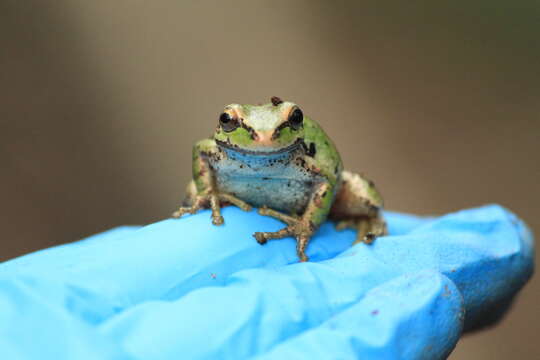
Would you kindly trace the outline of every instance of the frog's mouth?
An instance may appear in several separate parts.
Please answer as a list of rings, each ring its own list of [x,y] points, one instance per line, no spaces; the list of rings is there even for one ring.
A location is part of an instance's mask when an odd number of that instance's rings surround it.
[[[252,150],[238,147],[238,146],[225,142],[219,140],[215,140],[217,145],[226,149],[232,150],[240,153],[252,155],[257,155],[264,156],[280,154],[291,152],[296,150],[300,148],[304,143],[303,139],[299,138],[293,143],[283,148],[270,150],[271,151],[259,150]]]

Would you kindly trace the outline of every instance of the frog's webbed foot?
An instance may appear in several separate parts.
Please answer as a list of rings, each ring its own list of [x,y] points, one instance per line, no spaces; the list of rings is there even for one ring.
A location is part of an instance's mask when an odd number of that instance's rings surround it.
[[[200,194],[193,197],[190,202],[191,206],[183,206],[173,213],[171,217],[179,218],[186,214],[196,214],[199,210],[210,207],[212,211],[212,223],[215,225],[220,225],[224,223],[223,217],[221,215],[221,206],[228,203],[232,204],[245,211],[250,211],[252,206],[232,195],[223,193],[220,194],[212,193],[207,194]]]
[[[368,244],[373,243],[376,238],[387,234],[387,227],[385,221],[380,217],[362,217],[350,219],[341,220],[336,223],[335,228],[338,230],[342,230],[346,228],[352,228],[357,230],[357,237],[354,244],[362,242]]]
[[[276,232],[255,232],[253,235],[259,244],[264,245],[268,240],[275,239],[279,239],[291,236],[295,238],[297,242],[297,254],[301,262],[307,262],[308,258],[305,253],[306,248],[311,237],[315,229],[311,223],[302,219],[287,215],[266,207],[259,208],[259,214],[273,217],[281,221],[285,222],[288,226]]]

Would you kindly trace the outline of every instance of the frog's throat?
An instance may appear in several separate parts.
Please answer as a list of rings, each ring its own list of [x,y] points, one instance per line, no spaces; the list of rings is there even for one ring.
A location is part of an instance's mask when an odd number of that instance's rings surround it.
[[[217,145],[221,147],[241,153],[245,154],[254,155],[259,155],[263,156],[279,154],[290,152],[294,151],[300,148],[304,142],[302,138],[298,138],[294,143],[286,147],[275,150],[270,151],[258,150],[251,150],[239,147],[219,140],[215,140]]]

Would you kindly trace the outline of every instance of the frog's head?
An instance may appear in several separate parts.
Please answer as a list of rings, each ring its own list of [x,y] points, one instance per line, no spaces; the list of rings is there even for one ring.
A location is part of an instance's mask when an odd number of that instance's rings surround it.
[[[220,146],[234,149],[239,151],[263,155],[266,154],[287,151],[297,148],[301,144],[304,132],[304,117],[302,112],[296,104],[282,100],[272,96],[271,103],[257,106],[233,104],[226,106],[219,118],[219,123],[213,138]]]

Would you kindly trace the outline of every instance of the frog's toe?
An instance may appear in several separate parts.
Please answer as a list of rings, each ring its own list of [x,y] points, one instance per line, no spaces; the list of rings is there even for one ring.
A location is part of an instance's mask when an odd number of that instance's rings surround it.
[[[308,262],[309,260],[310,259],[306,256],[308,255],[302,254],[298,254],[299,260],[299,262]]]
[[[372,244],[375,240],[377,236],[376,234],[372,232],[367,232],[363,239],[363,241],[364,243],[370,245],[368,244]]]
[[[224,220],[222,216],[220,215],[213,215],[212,218],[212,224],[213,224],[217,226],[222,225],[224,222]]]
[[[297,237],[297,255],[299,259],[300,262],[306,262],[309,260],[305,253],[310,237],[308,236],[302,235]]]
[[[275,232],[257,232],[253,234],[253,235],[259,244],[265,244],[268,240],[273,239],[281,239],[292,235],[293,233],[289,226]]]
[[[253,235],[258,243],[262,245],[266,244],[268,240],[265,236],[265,233],[261,232],[255,232]]]
[[[191,214],[195,213],[195,211],[190,207],[181,207],[170,215],[174,218],[179,218],[186,214],[190,213]]]

